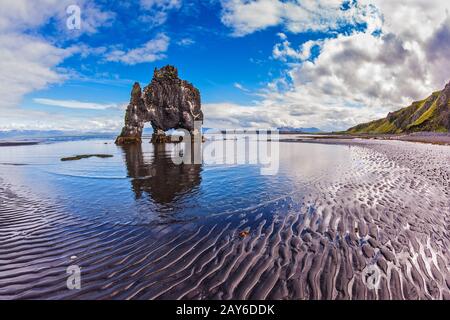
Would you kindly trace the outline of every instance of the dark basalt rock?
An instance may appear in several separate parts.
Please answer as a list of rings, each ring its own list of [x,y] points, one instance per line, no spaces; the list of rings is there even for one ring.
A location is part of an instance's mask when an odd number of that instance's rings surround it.
[[[154,131],[152,142],[158,143],[171,142],[165,135],[165,131],[172,129],[185,129],[192,135],[201,134],[199,130],[195,125],[195,121],[203,122],[203,113],[201,109],[201,105],[200,92],[190,83],[184,80],[179,79],[177,69],[172,66],[168,65],[160,69],[155,69],[151,83],[142,91],[140,85],[136,82],[132,88],[130,103],[126,109],[125,120],[125,124],[121,133],[116,140],[116,144],[121,144],[140,143],[143,129],[146,122],[150,122]]]
[[[151,142],[154,143],[178,143],[183,141],[183,137],[181,136],[170,135],[170,136],[164,134],[166,133],[156,133],[152,135]]]

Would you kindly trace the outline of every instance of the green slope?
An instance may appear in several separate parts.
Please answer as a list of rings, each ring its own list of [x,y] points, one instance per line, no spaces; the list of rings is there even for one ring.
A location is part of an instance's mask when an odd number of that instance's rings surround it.
[[[347,130],[347,133],[356,134],[389,134],[428,131],[441,132],[450,132],[450,82],[444,90],[436,92],[424,100],[415,102],[410,106],[391,113],[385,118],[358,125]]]

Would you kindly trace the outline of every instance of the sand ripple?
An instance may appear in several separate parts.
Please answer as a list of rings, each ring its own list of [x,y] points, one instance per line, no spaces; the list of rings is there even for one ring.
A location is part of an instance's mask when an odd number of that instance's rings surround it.
[[[0,186],[0,299],[269,299],[450,299],[450,278],[449,265],[450,223],[449,170],[450,148],[391,142],[363,142],[364,146],[352,146],[352,168],[341,172],[339,179],[317,181],[306,194],[295,194],[237,213],[213,216],[188,223],[143,226],[117,225],[72,216],[50,201],[11,192],[5,182]],[[82,267],[82,290],[66,289],[66,267],[76,264]],[[371,289],[366,282],[366,273],[373,266],[380,272],[378,289]]]

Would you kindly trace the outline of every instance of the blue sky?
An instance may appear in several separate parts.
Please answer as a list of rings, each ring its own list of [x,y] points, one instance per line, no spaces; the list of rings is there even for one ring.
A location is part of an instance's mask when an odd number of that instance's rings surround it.
[[[3,116],[0,120],[0,129],[50,129],[104,131],[118,131],[122,124],[123,114],[134,80],[145,86],[150,82],[154,68],[169,64],[177,66],[181,77],[191,82],[200,89],[207,126],[224,128],[237,127],[319,127],[325,130],[340,130],[361,122],[377,118],[441,88],[450,78],[443,70],[450,65],[447,53],[450,37],[447,1],[430,1],[410,0],[407,7],[384,0],[312,0],[308,1],[292,0],[231,0],[227,1],[141,0],[128,1],[4,0],[0,5],[0,59],[3,66],[0,70],[0,106]],[[71,4],[81,9],[80,30],[69,30],[65,24],[70,15],[66,11]]]

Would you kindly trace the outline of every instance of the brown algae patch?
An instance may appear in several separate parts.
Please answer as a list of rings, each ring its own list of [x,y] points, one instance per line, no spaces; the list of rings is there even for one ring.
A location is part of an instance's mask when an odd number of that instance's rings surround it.
[[[109,158],[113,157],[113,155],[105,154],[87,154],[83,155],[78,155],[71,157],[69,157],[61,158],[61,161],[73,161],[90,158],[92,157],[103,158]]]

